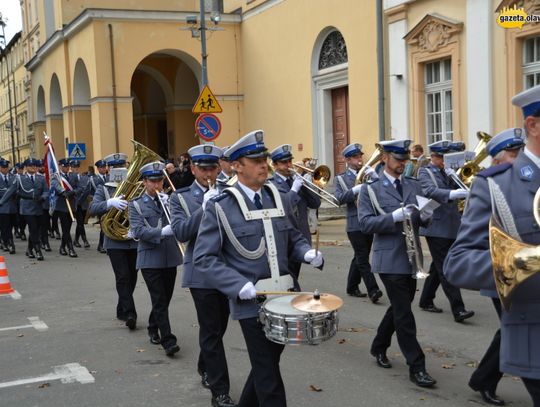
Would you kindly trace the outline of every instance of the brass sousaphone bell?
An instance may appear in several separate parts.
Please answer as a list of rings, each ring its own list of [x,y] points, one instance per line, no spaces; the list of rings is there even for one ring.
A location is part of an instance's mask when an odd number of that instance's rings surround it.
[[[493,272],[497,291],[504,309],[508,311],[511,305],[512,296],[518,286],[540,271],[540,246],[530,245],[517,240],[507,234],[492,216],[489,228],[489,238],[492,261]],[[533,203],[533,213],[537,224],[540,225],[540,188],[535,195]]]

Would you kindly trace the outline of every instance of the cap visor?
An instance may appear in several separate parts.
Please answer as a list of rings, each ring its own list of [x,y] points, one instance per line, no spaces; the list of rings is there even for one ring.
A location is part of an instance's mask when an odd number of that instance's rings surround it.
[[[407,154],[391,153],[391,154],[395,159],[400,160],[408,160],[410,159],[410,155],[408,152]]]
[[[194,162],[195,165],[199,167],[206,167],[204,168],[213,167],[218,167],[218,163],[216,162],[206,162],[200,161],[198,162]]]

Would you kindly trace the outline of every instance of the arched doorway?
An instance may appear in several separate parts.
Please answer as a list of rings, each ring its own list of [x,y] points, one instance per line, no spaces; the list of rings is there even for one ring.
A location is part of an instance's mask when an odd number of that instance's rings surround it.
[[[190,147],[199,143],[194,130],[195,116],[191,111],[199,92],[199,80],[194,72],[199,72],[197,62],[192,58],[178,51],[160,51],[145,57],[138,65],[132,77],[131,84],[131,93],[133,100],[134,138],[166,159],[176,158]]]
[[[312,55],[312,84],[313,122],[315,131],[314,144],[315,156],[319,158],[319,162],[327,163],[337,174],[345,170],[345,162],[341,154],[344,147],[350,142],[349,135],[349,121],[348,70],[348,59],[346,43],[341,33],[334,27],[328,27],[319,34],[316,40]]]
[[[75,66],[74,72],[73,85],[72,127],[71,142],[76,143],[84,143],[86,147],[86,160],[81,160],[81,167],[92,164],[95,158],[93,154],[94,150],[92,132],[92,118],[90,102],[91,97],[90,90],[90,83],[85,63],[82,59],[78,59]]]
[[[48,134],[51,139],[56,151],[57,160],[58,159],[64,158],[66,151],[66,142],[64,139],[63,107],[61,91],[59,81],[57,75],[53,74],[51,79],[49,95],[49,100],[50,112],[46,115],[46,119]]]

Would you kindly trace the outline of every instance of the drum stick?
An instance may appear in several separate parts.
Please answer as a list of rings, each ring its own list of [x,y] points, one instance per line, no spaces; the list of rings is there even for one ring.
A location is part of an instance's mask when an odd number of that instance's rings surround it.
[[[258,291],[257,290],[256,295],[260,296],[263,295],[301,295],[308,294],[313,295],[313,292],[300,292],[282,291]]]
[[[316,237],[315,250],[317,251],[319,250],[320,234],[320,229],[318,228],[316,233]]]

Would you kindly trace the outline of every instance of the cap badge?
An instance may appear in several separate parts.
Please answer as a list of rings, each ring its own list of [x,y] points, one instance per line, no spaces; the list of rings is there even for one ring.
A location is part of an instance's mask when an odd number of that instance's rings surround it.
[[[203,148],[204,153],[207,154],[211,154],[213,149],[214,148],[210,145],[205,145]]]
[[[262,142],[263,140],[263,132],[260,131],[255,133],[255,138],[256,142]]]

